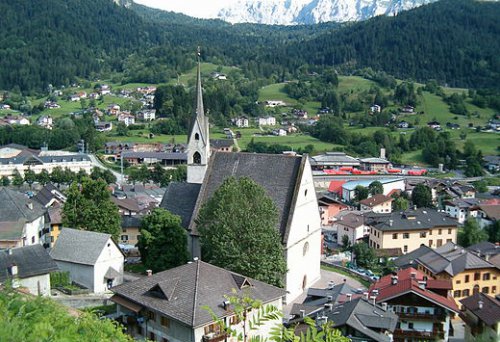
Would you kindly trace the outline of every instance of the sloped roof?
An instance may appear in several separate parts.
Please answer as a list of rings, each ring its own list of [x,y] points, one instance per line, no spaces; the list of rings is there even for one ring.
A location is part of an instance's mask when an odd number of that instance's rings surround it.
[[[335,223],[339,225],[345,226],[351,228],[356,228],[364,225],[365,223],[364,216],[360,214],[357,214],[350,212],[345,215],[340,216],[338,220]]]
[[[285,296],[285,291],[278,288],[253,279],[247,278],[251,285],[240,289],[233,272],[217,267],[199,260],[131,282],[119,285],[111,289],[116,296],[124,298],[149,309],[157,311],[166,316],[179,321],[191,327],[198,327],[214,321],[211,315],[204,307],[210,307],[218,318],[232,315],[231,311],[226,311],[221,304],[226,300],[225,295],[234,295],[231,291],[236,290],[236,295],[246,295],[265,304]],[[159,286],[165,295],[161,297],[151,295],[150,291]],[[176,278],[175,282],[169,281]]]
[[[373,207],[379,205],[388,201],[391,201],[391,203],[393,199],[390,197],[386,196],[382,194],[378,194],[360,201],[359,203],[366,206],[371,207]]]
[[[165,209],[176,215],[181,216],[182,226],[187,229],[191,221],[200,190],[202,184],[197,184],[182,182],[171,182],[167,187],[165,193],[161,202],[160,207]]]
[[[9,277],[8,268],[13,264],[17,265],[19,278],[26,278],[46,274],[58,270],[58,267],[47,251],[39,243],[34,245],[26,246],[12,249],[10,256],[8,250],[0,251],[0,281],[4,281]]]
[[[139,206],[138,202],[134,199],[131,198],[119,199],[113,196],[111,198],[112,202],[118,206],[120,208],[122,208],[128,210],[132,212],[138,212],[142,209]]]
[[[480,205],[479,207],[487,216],[489,218],[493,220],[499,220],[500,218],[500,205]]]
[[[51,257],[55,260],[88,265],[95,265],[96,262],[107,243],[114,243],[111,238],[111,235],[102,233],[68,228],[63,228],[60,233],[53,248],[50,253]]]
[[[45,209],[41,204],[28,198],[28,197],[21,193],[4,187],[0,187],[0,222],[16,222],[20,221],[31,222],[44,215]],[[33,209],[29,209],[31,205]]]
[[[234,145],[234,141],[230,139],[210,139],[210,143],[212,147],[216,149],[223,148],[229,148],[233,146]]]
[[[48,215],[50,223],[51,224],[62,224],[62,207],[60,206],[55,206],[48,209]]]
[[[58,199],[58,197],[54,195],[53,191],[58,191],[58,189],[51,183],[47,183],[33,198],[36,200],[45,207],[47,207],[53,199]]]
[[[138,228],[141,226],[142,218],[144,217],[136,215],[132,216],[125,215],[121,217],[121,227],[124,228]]]
[[[330,182],[328,190],[329,192],[340,193],[338,194],[342,193],[342,186],[345,182],[346,184],[346,180],[335,180]]]
[[[271,154],[237,153],[225,152],[215,152],[211,157],[207,171],[193,215],[191,219],[190,228],[193,234],[197,234],[196,225],[194,221],[201,206],[208,200],[227,178],[232,177],[240,178],[243,177],[248,177],[264,188],[276,205],[279,213],[278,228],[284,242],[286,242],[288,237],[289,216],[293,201],[307,157],[292,156]]]
[[[460,301],[464,306],[481,320],[488,326],[492,326],[500,321],[500,301],[485,294],[481,293],[477,293],[461,300]],[[479,305],[479,301],[483,301],[483,306],[480,310]]]
[[[413,251],[403,255],[397,258],[394,262],[397,267],[404,268],[412,265],[416,265],[416,261],[415,260],[419,258],[421,256],[433,251],[430,247],[423,245],[422,244],[419,248]]]
[[[367,221],[366,219],[367,224],[379,230],[384,231],[418,230],[431,229],[435,227],[444,226],[448,227],[457,226],[457,222],[443,214],[433,209],[425,208],[420,208],[416,210],[408,210],[404,212],[393,212],[389,214],[381,213],[382,214],[374,213],[370,213],[366,215]]]

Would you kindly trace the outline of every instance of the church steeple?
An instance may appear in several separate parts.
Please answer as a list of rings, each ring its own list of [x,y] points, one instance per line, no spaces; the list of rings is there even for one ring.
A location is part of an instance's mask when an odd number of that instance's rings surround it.
[[[210,154],[209,127],[208,117],[204,113],[203,99],[201,79],[201,66],[200,57],[201,55],[200,48],[198,48],[197,55],[198,64],[197,69],[196,96],[196,107],[192,119],[188,140],[188,156],[187,179],[188,183],[196,183],[201,184],[204,178]]]

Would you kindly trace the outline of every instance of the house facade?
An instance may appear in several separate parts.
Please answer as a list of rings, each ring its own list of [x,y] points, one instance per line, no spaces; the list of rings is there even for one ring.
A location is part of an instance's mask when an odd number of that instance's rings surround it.
[[[360,210],[365,211],[371,211],[375,213],[392,213],[392,206],[393,198],[382,194],[378,194],[368,198],[359,202],[360,206]]]
[[[234,307],[227,296],[248,297],[262,302],[264,306],[273,304],[280,312],[282,307],[283,290],[256,280],[220,268],[198,260],[187,264],[143,278],[129,283],[125,283],[112,289],[115,294],[111,299],[117,304],[117,313],[126,327],[129,334],[136,338],[146,338],[155,341],[190,342],[215,342],[234,339],[227,336],[215,320],[214,315],[238,333],[242,332],[244,322],[239,321],[234,313]],[[267,321],[255,330],[248,329],[248,321],[247,326],[248,339],[254,336],[267,337],[272,327],[280,323],[280,319]],[[249,322],[253,319],[257,311],[250,309],[247,315]]]
[[[358,242],[365,237],[369,235],[370,228],[365,223],[364,217],[361,213],[345,212],[345,215],[339,214],[337,219],[332,226],[337,229],[337,234],[338,244],[343,245],[344,236],[347,236],[349,243],[352,245]]]
[[[87,288],[94,293],[102,293],[106,292],[113,286],[123,283],[123,276],[124,256],[115,242],[111,239],[111,235],[95,232],[64,228],[61,232],[50,254],[58,266],[60,270],[69,272],[71,280]]]

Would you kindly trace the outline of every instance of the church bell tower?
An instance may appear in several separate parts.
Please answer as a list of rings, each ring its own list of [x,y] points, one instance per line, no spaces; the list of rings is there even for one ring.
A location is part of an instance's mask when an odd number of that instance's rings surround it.
[[[207,117],[204,112],[201,81],[200,58],[200,49],[198,48],[197,56],[198,60],[196,91],[196,108],[192,120],[188,139],[187,152],[187,182],[201,184],[203,181],[206,171],[210,154],[209,127],[209,122]]]

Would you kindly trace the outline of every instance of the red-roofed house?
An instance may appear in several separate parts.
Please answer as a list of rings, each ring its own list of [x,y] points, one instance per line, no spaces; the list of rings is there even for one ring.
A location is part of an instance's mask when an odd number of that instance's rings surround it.
[[[421,340],[442,340],[447,341],[449,336],[450,320],[459,310],[454,300],[449,295],[452,285],[450,280],[438,280],[427,278],[424,273],[412,268],[408,268],[400,271],[396,274],[384,276],[370,287],[368,294],[376,303],[380,303],[382,306],[387,305],[388,310],[396,313],[399,317],[399,322],[394,333],[394,341]]]
[[[327,196],[323,196],[318,199],[318,203],[322,224],[323,226],[327,226],[332,225],[334,221],[334,217],[341,211],[345,210],[349,208],[349,206],[337,200],[331,198]]]
[[[331,193],[334,193],[340,196],[342,193],[342,185],[347,182],[344,180],[335,180],[330,182],[328,191]]]

